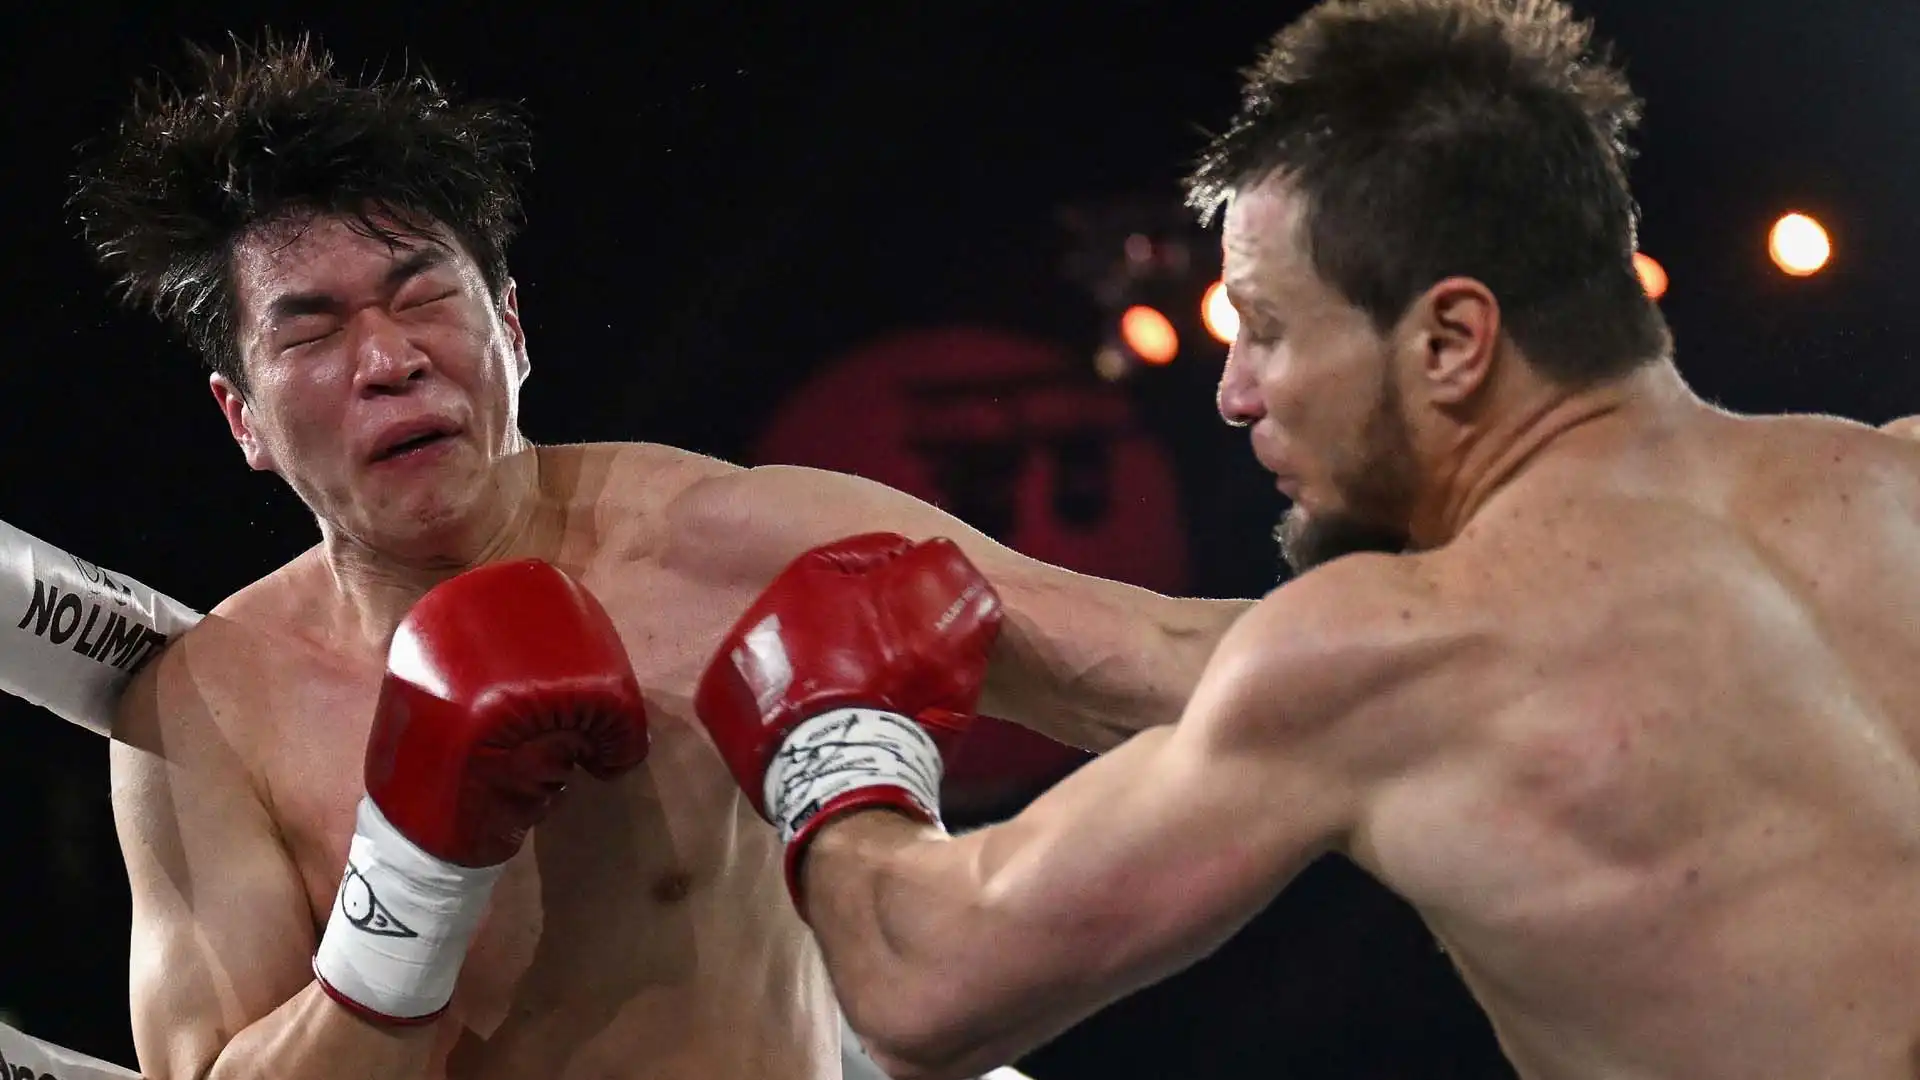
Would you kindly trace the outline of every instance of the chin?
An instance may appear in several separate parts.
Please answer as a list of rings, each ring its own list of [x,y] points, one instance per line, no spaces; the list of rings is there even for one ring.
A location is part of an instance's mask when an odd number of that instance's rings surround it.
[[[477,500],[469,497],[456,497],[444,489],[420,492],[387,502],[364,515],[359,534],[373,550],[409,560],[458,559],[478,512]]]
[[[1283,560],[1294,574],[1300,574],[1346,555],[1366,553],[1399,554],[1408,550],[1410,539],[1405,529],[1381,525],[1350,514],[1336,512],[1321,514],[1309,513],[1296,505],[1285,513],[1275,532]]]

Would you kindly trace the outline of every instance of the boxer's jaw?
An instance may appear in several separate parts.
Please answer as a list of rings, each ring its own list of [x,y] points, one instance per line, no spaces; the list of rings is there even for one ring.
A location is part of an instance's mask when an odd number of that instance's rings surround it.
[[[381,647],[412,605],[431,588],[473,567],[523,557],[548,558],[557,549],[564,516],[554,512],[542,486],[538,452],[530,446],[499,461],[488,475],[495,494],[483,504],[489,515],[462,520],[463,531],[434,536],[414,554],[387,542],[375,545],[322,522],[324,558],[355,630],[370,644]]]
[[[1392,380],[1383,380],[1377,401],[1353,446],[1331,455],[1330,502],[1317,506],[1296,500],[1283,517],[1275,533],[1284,560],[1292,571],[1300,573],[1344,555],[1363,553],[1399,554],[1410,546],[1409,523],[1418,490],[1418,477],[1407,422]]]

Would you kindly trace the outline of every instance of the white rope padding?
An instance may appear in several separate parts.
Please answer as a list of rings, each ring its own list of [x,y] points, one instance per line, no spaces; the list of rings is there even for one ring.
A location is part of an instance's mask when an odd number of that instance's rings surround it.
[[[191,627],[202,617],[191,609],[137,581],[84,560],[0,521],[0,688],[97,733],[107,735],[115,701],[134,671],[162,648],[171,637]]]
[[[121,1067],[32,1038],[4,1023],[0,1023],[0,1075],[10,1080],[139,1080],[138,1074]]]

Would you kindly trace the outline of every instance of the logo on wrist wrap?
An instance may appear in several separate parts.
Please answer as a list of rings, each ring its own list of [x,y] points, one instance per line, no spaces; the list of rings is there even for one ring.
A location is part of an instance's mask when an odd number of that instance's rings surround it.
[[[343,915],[355,928],[371,935],[398,938],[416,938],[418,934],[398,919],[379,901],[370,884],[355,866],[349,861],[336,901]]]
[[[938,797],[942,768],[940,754],[928,733],[910,719],[880,710],[845,708],[812,718],[795,729],[778,749],[769,768],[765,794],[770,817],[788,842],[827,803],[858,789],[879,786],[901,788],[927,818],[938,821]]]

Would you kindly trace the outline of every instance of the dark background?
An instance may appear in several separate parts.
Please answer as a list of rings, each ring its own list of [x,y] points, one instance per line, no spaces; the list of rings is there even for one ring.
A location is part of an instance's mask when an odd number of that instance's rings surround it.
[[[839,353],[903,328],[963,322],[1023,332],[1090,359],[1111,319],[1062,268],[1070,247],[1057,217],[1064,206],[1120,196],[1170,202],[1204,127],[1222,124],[1234,104],[1235,72],[1303,4],[1188,0],[1094,4],[653,4],[593,19],[556,5],[329,7],[192,3],[18,5],[0,42],[0,329],[0,517],[203,608],[310,544],[315,531],[288,494],[241,467],[191,356],[145,319],[114,311],[61,209],[74,146],[111,122],[134,78],[178,64],[181,40],[272,26],[316,29],[349,68],[421,59],[465,92],[525,101],[539,131],[529,228],[513,255],[537,372],[526,397],[526,428],[537,441],[646,438],[740,459],[784,396]],[[1898,2],[1590,1],[1650,106],[1634,176],[1645,213],[1643,244],[1673,275],[1667,308],[1686,374],[1705,395],[1740,410],[1823,410],[1876,422],[1920,407],[1910,345],[1920,322],[1908,275],[1920,227],[1912,202],[1920,102],[1920,8]],[[1094,1019],[1024,1064],[1042,1080],[1082,1077],[1480,1077],[1505,1075],[1484,1024],[1417,919],[1349,867],[1320,864],[1216,958]],[[9,699],[0,703],[0,815],[15,823],[0,851],[0,1008],[34,1034],[130,1063],[125,1004],[126,888],[110,828],[105,742]],[[1194,592],[1254,596],[1274,582],[1271,493],[1209,411],[1218,350],[1195,349],[1124,384],[1179,466]],[[1767,223],[1794,207],[1818,214],[1835,235],[1835,265],[1813,280],[1788,281],[1764,257]]]

